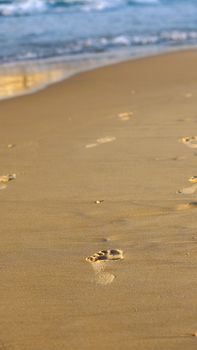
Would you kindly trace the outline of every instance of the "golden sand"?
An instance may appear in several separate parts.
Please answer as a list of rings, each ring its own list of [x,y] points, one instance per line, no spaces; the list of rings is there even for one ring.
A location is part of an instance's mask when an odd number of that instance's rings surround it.
[[[197,244],[196,217],[196,193],[177,193],[178,189],[186,187],[188,179],[196,175],[196,153],[194,147],[187,147],[179,140],[196,133],[197,109],[197,51],[188,51],[137,60],[107,67],[82,74],[31,95],[0,101],[0,140],[1,174],[17,174],[17,178],[1,191],[0,230],[1,239],[0,262],[0,312],[1,316],[0,335],[0,348],[10,350],[121,350],[195,350],[197,346],[196,336]],[[14,91],[23,91],[23,86],[30,85],[37,79],[36,75],[27,81],[23,76],[1,82],[1,96],[7,96]],[[99,251],[109,251],[116,249],[124,252],[124,260],[87,263],[84,258]],[[195,143],[192,138],[190,146]]]

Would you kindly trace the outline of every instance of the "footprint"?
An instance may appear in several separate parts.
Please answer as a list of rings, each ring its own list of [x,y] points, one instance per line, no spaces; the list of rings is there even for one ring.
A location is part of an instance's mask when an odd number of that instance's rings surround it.
[[[130,117],[133,116],[133,112],[121,112],[123,113],[119,113],[118,116],[120,119],[120,120],[125,121],[131,120],[130,119]]]
[[[116,139],[116,138],[112,136],[113,137],[105,136],[107,137],[99,138],[97,139],[95,143],[88,144],[84,147],[89,148],[91,148],[99,146],[101,144],[103,144],[115,141]]]
[[[157,157],[153,159],[156,161],[180,161],[185,160],[185,157],[183,156],[176,156],[168,158],[162,157]]]
[[[185,94],[186,99],[187,98],[191,98],[193,96],[192,93],[188,92]]]
[[[123,251],[118,249],[112,249],[110,250],[103,250],[90,256],[86,258],[86,261],[90,262],[95,274],[96,280],[96,282],[102,285],[106,285],[112,283],[115,277],[112,273],[105,272],[105,263],[110,261],[117,260],[121,260],[124,258],[123,255]]]
[[[197,202],[189,202],[191,203],[181,204],[177,206],[177,210],[186,210],[195,208],[196,210],[197,206]]]
[[[84,147],[88,148],[92,148],[98,146],[98,144],[96,143],[90,143],[92,144],[88,144]]]
[[[5,183],[3,184],[7,183],[12,180],[16,179],[16,174],[7,174],[9,175],[4,175],[0,176],[0,183]]]
[[[197,202],[191,202],[190,201],[189,206],[193,208],[197,208]]]
[[[13,144],[8,144],[7,148],[8,146],[8,149],[11,149],[15,147],[17,145]]]
[[[95,274],[96,283],[103,285],[111,284],[115,278],[115,275],[111,273],[107,272],[104,271],[105,267],[105,263],[101,261],[96,261],[92,266],[93,269]]]
[[[185,156],[174,156],[176,157],[172,157],[171,160],[176,161],[180,161],[185,160]]]
[[[188,181],[192,183],[194,183],[194,185],[189,187],[185,188],[182,189],[177,191],[177,193],[182,194],[193,194],[197,189],[197,176],[193,176],[189,178]]]
[[[191,179],[190,177],[188,181],[193,183],[197,183],[197,176],[192,176]]]
[[[177,191],[178,194],[193,194],[197,189],[197,184],[194,185],[186,188],[184,188],[182,189]]]
[[[105,261],[114,260],[118,260],[123,259],[123,254],[122,250],[116,249],[112,249],[110,250],[105,250],[99,251],[99,252],[92,255],[86,258],[86,261],[93,262],[95,262],[99,260]]]
[[[103,144],[115,141],[116,139],[116,138],[112,136],[113,137],[105,136],[107,137],[100,138],[96,140],[98,144]]]
[[[176,206],[176,208],[179,212],[179,210],[182,211],[180,210],[185,210],[189,209],[189,204],[187,203],[185,204],[180,204]]]
[[[190,148],[197,148],[197,136],[187,136],[189,137],[184,137],[180,139],[181,142],[186,145]]]

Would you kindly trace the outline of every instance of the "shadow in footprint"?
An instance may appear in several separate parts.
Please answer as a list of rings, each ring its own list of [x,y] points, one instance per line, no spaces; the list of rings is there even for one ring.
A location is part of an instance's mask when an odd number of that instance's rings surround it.
[[[189,206],[193,208],[197,208],[197,202],[193,201],[193,202],[188,203]]]
[[[177,210],[181,210],[179,211],[183,210],[194,209],[196,208],[197,210],[197,202],[193,201],[194,202],[190,202],[185,204],[181,204],[177,206]]]

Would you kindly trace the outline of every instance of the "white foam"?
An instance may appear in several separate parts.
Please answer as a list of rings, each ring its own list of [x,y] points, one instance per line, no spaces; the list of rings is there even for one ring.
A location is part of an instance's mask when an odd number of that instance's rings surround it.
[[[47,5],[45,1],[41,0],[20,0],[22,1],[17,1],[14,3],[5,5],[0,5],[0,13],[5,16],[18,15],[22,15],[29,14],[37,12],[42,12],[46,10]]]
[[[135,36],[132,38],[132,42],[133,44],[142,45],[152,44],[156,43],[160,40],[159,36],[154,35],[150,35],[146,36],[142,35],[143,36]]]
[[[89,11],[94,10],[101,11],[107,9],[116,8],[117,6],[127,4],[127,1],[125,0],[85,0],[85,1],[83,0],[84,4],[85,4],[84,9],[85,11]]]
[[[128,2],[133,3],[145,5],[154,4],[158,4],[161,2],[158,0],[131,0]]]
[[[127,46],[130,45],[130,39],[126,36],[123,35],[115,37],[112,41],[112,43],[117,44],[123,45]]]
[[[5,16],[31,14],[31,13],[40,12],[46,11],[49,5],[54,6],[59,2],[55,0],[14,0],[12,3],[0,4],[0,13]],[[129,3],[147,5],[153,4],[157,4],[161,1],[157,0],[129,0],[131,1],[123,0],[62,0],[61,6],[74,5],[79,5],[83,7],[85,11],[96,10],[100,11],[108,8],[112,8]]]

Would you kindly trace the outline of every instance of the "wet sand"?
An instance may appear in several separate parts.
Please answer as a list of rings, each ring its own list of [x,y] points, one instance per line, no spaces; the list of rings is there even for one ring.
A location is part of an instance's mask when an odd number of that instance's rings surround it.
[[[197,175],[197,149],[191,147],[195,139],[188,143],[183,138],[197,136],[197,50],[146,58],[102,68],[79,75],[34,94],[0,102],[0,143],[1,175],[16,174],[16,178],[0,184],[0,199],[1,203],[0,224],[1,243],[0,256],[0,312],[1,316],[0,333],[0,349],[9,350],[87,350],[91,349],[126,350],[194,350],[197,345],[196,301],[197,279],[197,233],[196,229],[197,193],[185,189],[193,185],[187,180]],[[103,250],[104,261],[86,261],[87,257],[93,256]],[[118,253],[118,259],[113,259],[113,249]]]

